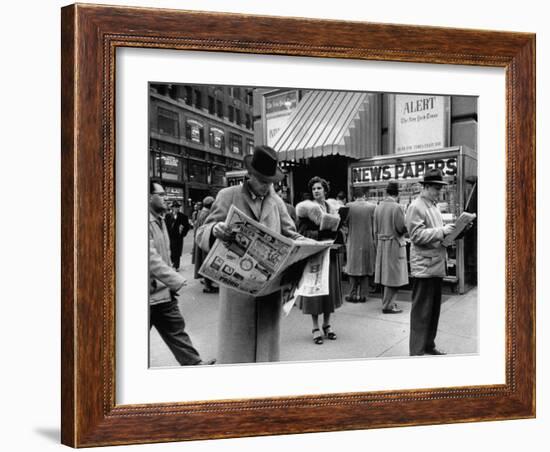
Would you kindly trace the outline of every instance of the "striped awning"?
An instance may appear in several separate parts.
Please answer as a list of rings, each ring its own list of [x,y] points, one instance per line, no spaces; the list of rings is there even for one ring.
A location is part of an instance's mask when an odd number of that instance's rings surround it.
[[[340,155],[359,159],[375,155],[375,147],[380,145],[379,133],[381,129],[375,125],[379,124],[380,114],[374,111],[378,105],[377,95],[372,93],[359,93],[339,91],[310,91],[305,95],[289,118],[287,125],[277,135],[273,148],[279,153],[279,159],[283,161],[297,161],[301,159],[333,155]]]

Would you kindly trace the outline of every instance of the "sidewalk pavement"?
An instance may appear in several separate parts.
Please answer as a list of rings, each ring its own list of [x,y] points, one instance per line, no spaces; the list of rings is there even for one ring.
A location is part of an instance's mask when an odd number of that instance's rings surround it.
[[[366,303],[345,303],[331,317],[332,330],[339,336],[335,341],[325,340],[323,345],[314,344],[311,335],[311,316],[306,316],[296,307],[281,321],[281,361],[308,361],[338,359],[352,359],[386,357],[408,357],[409,322],[410,314],[410,292],[400,292],[396,301],[404,313],[396,314],[382,314],[381,309],[381,301],[379,297],[370,297]],[[188,281],[188,285],[180,291],[179,305],[186,323],[186,329],[203,360],[208,360],[216,357],[218,311],[218,294],[206,294],[202,292],[203,286],[199,280],[193,279],[194,268],[192,264],[190,255],[192,236],[187,236],[185,242],[180,272]],[[439,327],[436,339],[437,347],[451,354],[470,354],[478,352],[478,322],[477,289],[475,288],[462,295],[454,295],[444,294]],[[178,366],[177,362],[153,327],[150,336],[150,347],[151,367]],[[349,288],[344,282],[344,295]]]

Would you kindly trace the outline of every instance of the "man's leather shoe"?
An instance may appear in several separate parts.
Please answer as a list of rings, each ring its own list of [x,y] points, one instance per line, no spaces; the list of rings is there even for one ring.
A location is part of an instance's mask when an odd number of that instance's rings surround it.
[[[425,353],[431,355],[446,355],[446,353],[436,348],[434,348],[430,350],[426,350]]]
[[[216,363],[216,359],[212,359],[207,361],[202,361],[202,360],[198,363],[196,364],[201,365],[212,365]]]
[[[388,309],[384,309],[381,311],[385,314],[398,314],[403,312],[403,310],[395,307],[394,308]]]

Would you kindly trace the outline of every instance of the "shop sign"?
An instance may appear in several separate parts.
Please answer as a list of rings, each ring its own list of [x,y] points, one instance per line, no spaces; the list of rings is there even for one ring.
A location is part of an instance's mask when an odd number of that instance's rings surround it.
[[[173,187],[165,187],[165,190],[167,195],[167,199],[171,201],[176,200],[182,200],[183,198],[183,188]]]
[[[238,177],[227,177],[227,184],[228,186],[243,185],[245,178],[244,176],[240,176]]]
[[[161,164],[162,177],[163,179],[176,180],[180,180],[180,170],[181,162],[179,158],[173,156],[167,155],[162,155],[161,158],[162,166]]]
[[[265,114],[266,122],[267,144],[268,146],[272,146],[279,132],[286,125],[291,114],[296,108],[298,101],[298,91],[294,90],[272,95],[267,95],[265,98]]]
[[[243,184],[247,174],[247,171],[241,170],[239,171],[230,171],[225,173],[225,177],[228,186],[241,185]]]
[[[446,96],[410,95],[395,95],[395,153],[404,153],[439,149],[448,146],[448,128],[450,117],[450,98]]]
[[[210,127],[210,131],[212,134],[213,139],[212,143],[213,147],[217,149],[221,149],[222,147],[223,140],[224,134],[224,130],[214,127]]]
[[[194,142],[201,143],[201,131],[204,125],[197,121],[189,119],[190,120],[187,120],[188,127],[190,128],[190,140]]]
[[[457,159],[454,157],[443,159],[430,159],[422,161],[391,163],[393,164],[371,165],[352,167],[351,173],[352,185],[357,185],[367,183],[380,182],[387,181],[391,179],[399,181],[410,181],[422,178],[424,174],[427,170],[435,168],[441,170],[444,176],[455,176],[457,173]]]

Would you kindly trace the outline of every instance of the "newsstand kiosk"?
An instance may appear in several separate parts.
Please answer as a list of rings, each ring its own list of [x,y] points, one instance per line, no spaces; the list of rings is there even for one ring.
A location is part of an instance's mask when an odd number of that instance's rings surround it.
[[[399,183],[399,193],[398,200],[404,211],[421,191],[422,187],[420,183],[427,169],[437,168],[442,171],[444,180],[450,185],[443,187],[438,205],[445,223],[453,223],[463,211],[477,213],[477,153],[464,146],[417,153],[408,153],[379,156],[360,160],[349,165],[348,172],[349,189],[348,200],[365,191],[369,200],[378,204],[386,195],[385,190],[388,180],[393,179]],[[477,284],[477,230],[475,226],[463,238],[447,248],[448,261],[447,266],[447,276],[443,280],[450,285],[453,291],[462,294]]]

